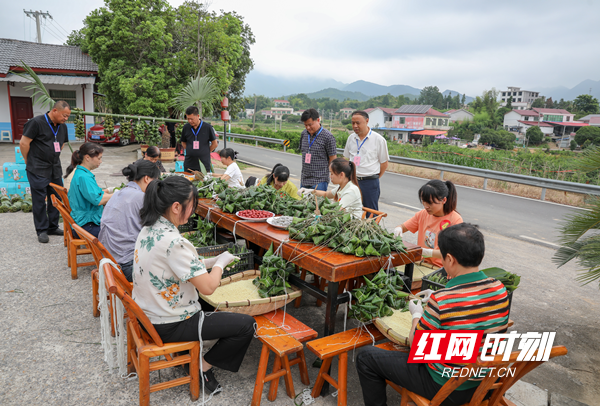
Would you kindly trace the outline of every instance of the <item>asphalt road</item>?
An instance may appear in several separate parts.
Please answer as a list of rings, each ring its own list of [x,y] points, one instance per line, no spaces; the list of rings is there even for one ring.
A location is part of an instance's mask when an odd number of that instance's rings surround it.
[[[557,226],[567,214],[580,210],[568,206],[461,186],[457,186],[458,194],[458,203],[457,210],[462,216],[465,222],[476,224],[484,230],[491,231],[501,235],[554,247],[558,240]],[[389,172],[381,178],[381,195],[380,202],[416,211],[422,208],[417,195],[418,189],[428,180]],[[228,147],[234,147],[239,153],[239,160],[268,168],[272,168],[276,163],[282,163],[290,168],[291,174],[299,178],[301,171],[301,159],[298,155],[227,141]]]

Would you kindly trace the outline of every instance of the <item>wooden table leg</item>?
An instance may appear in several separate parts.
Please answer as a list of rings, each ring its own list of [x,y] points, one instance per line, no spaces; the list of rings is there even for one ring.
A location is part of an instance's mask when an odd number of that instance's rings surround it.
[[[280,378],[276,378],[269,382],[269,390],[268,399],[269,401],[273,401],[276,399],[277,395],[278,387]],[[275,354],[275,358],[272,372],[275,373],[280,370],[282,365],[281,362],[281,358]]]

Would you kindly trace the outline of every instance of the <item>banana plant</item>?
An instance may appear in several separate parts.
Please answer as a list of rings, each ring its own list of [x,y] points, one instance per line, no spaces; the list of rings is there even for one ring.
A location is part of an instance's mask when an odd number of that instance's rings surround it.
[[[176,114],[180,115],[184,113],[187,108],[191,106],[197,106],[201,117],[212,114],[212,103],[219,98],[220,94],[216,81],[213,77],[205,76],[201,76],[199,72],[195,78],[191,78],[190,82],[182,89],[176,97],[171,100],[171,105],[174,109]]]
[[[24,86],[24,90],[34,92],[31,96],[34,105],[37,103],[47,110],[51,110],[56,102],[51,96],[38,76],[28,65],[21,61],[20,67],[25,70],[28,74],[17,72],[10,72],[33,82]],[[73,149],[68,139],[67,138],[67,143],[72,154],[73,153]]]
[[[580,276],[576,279],[584,284],[600,279],[600,196],[589,196],[586,202],[587,211],[574,213],[566,217],[564,223],[560,226],[561,240],[561,246],[554,255],[553,260],[559,267],[575,259],[581,267]],[[600,147],[586,149],[581,160],[578,164],[578,169],[585,172],[591,172],[600,169]]]

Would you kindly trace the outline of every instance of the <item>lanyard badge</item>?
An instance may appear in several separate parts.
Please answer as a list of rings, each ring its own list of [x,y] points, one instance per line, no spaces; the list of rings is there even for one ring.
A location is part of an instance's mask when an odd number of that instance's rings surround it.
[[[357,138],[356,140],[357,148],[357,153],[353,159],[353,161],[357,167],[358,166],[360,165],[361,157],[359,156],[360,152],[361,149],[363,145],[369,137],[371,133],[371,131],[369,131],[369,133],[365,139],[364,139],[360,145],[359,147],[359,143]]]
[[[193,127],[191,127],[191,130],[194,136],[195,136],[195,140],[193,142],[193,149],[199,149],[199,141],[197,140],[197,136],[202,127],[203,123],[202,119],[200,125],[196,131],[195,133]]]
[[[317,137],[321,132],[323,129],[323,127],[320,128],[320,129],[315,135],[312,141],[311,140],[310,134],[307,130],[308,136],[308,140],[309,144],[308,151],[305,155],[305,162],[306,164],[310,164],[311,162],[311,155],[310,150]]]
[[[54,144],[53,142],[54,148],[54,152],[56,152],[60,153],[61,151],[60,143],[57,140],[57,135],[60,127],[60,123],[57,127],[56,131],[54,131],[54,129],[50,123],[48,119],[47,113],[46,115],[44,115],[49,126],[50,127],[55,139]]]

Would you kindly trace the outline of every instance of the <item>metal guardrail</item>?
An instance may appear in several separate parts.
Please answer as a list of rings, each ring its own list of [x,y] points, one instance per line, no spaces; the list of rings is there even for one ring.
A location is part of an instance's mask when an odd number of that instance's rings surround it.
[[[390,156],[389,162],[411,166],[421,167],[440,171],[440,179],[443,180],[444,172],[449,172],[484,178],[483,189],[487,189],[487,185],[488,179],[503,181],[537,187],[542,189],[540,200],[545,200],[546,190],[547,189],[584,194],[600,195],[600,186],[537,177],[526,175],[495,171],[438,162],[394,156]],[[271,138],[240,134],[227,134],[228,137],[255,140],[256,147],[259,141],[283,145],[284,140]],[[337,147],[337,154],[343,154],[344,149]],[[284,144],[284,152],[287,150]]]
[[[247,140],[251,140],[255,141],[255,146],[258,146],[258,142],[264,142],[277,144],[285,146],[284,147],[284,152],[286,152],[286,146],[284,143],[285,140],[281,139],[277,139],[265,137],[243,134],[227,133],[227,137],[244,139]]]

